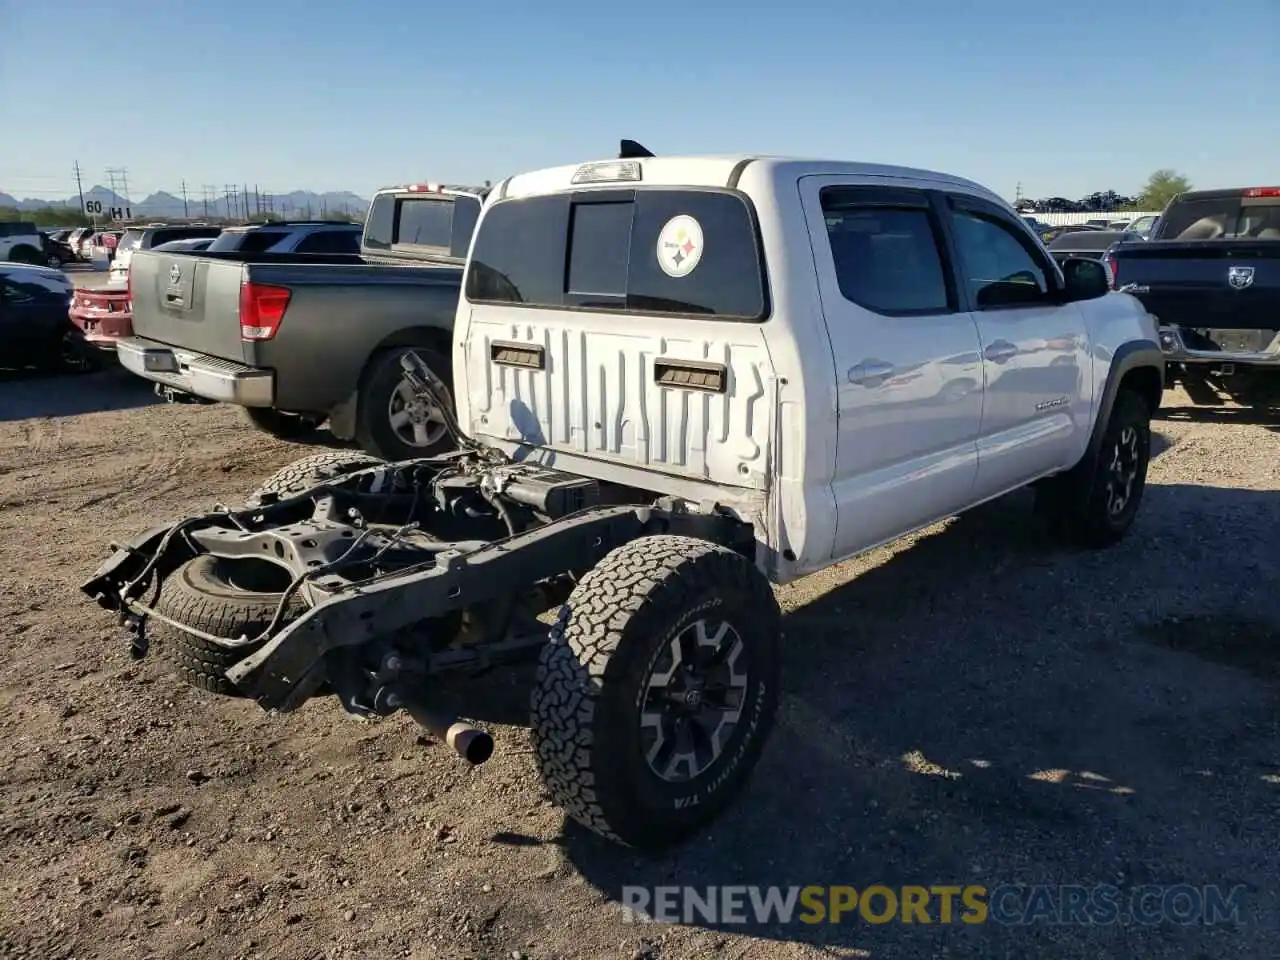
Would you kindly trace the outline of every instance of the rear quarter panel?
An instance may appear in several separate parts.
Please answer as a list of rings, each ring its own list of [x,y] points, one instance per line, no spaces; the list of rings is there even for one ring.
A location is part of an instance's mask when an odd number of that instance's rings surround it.
[[[276,337],[269,341],[244,345],[244,362],[275,370],[277,407],[298,411],[327,411],[344,400],[357,388],[360,374],[370,357],[384,344],[415,341],[414,332],[434,331],[437,348],[447,356],[449,339],[458,304],[460,268],[423,266],[249,265],[245,268],[251,281],[288,286],[293,293]]]

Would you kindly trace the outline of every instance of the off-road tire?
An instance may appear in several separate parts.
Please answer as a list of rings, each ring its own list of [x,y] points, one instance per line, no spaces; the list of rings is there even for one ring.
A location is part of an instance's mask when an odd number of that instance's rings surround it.
[[[541,653],[531,703],[533,739],[541,773],[554,800],[575,820],[603,837],[632,847],[655,850],[680,841],[712,821],[738,794],[758,760],[774,718],[778,698],[780,610],[768,582],[744,556],[702,540],[666,535],[642,538],[614,550],[583,577],[569,598],[564,626]],[[638,698],[659,653],[685,628],[711,617],[731,623],[750,659],[740,722],[711,766],[686,782],[675,784],[657,777],[641,751]]]
[[[319,429],[323,422],[322,418],[290,413],[267,407],[243,407],[243,414],[252,426],[278,439],[285,440],[300,440],[313,436]]]
[[[359,451],[331,450],[304,457],[279,470],[265,481],[250,495],[249,502],[260,501],[263,494],[272,492],[282,499],[298,495],[316,485],[366,468],[373,467],[383,462],[378,458]]]
[[[436,442],[428,446],[416,446],[407,443],[397,436],[391,424],[388,412],[393,394],[403,379],[402,356],[410,350],[415,351],[431,371],[442,380],[452,395],[452,368],[448,357],[429,347],[398,347],[384,351],[373,358],[362,379],[359,391],[355,428],[355,441],[366,452],[390,461],[404,460],[435,456],[453,450],[454,442],[447,432]]]
[[[274,617],[282,595],[278,592],[249,592],[231,585],[221,574],[221,560],[203,554],[185,563],[166,578],[154,607],[158,612],[179,622],[218,637],[253,639],[263,631]],[[255,651],[258,645],[250,643],[228,648],[175,629],[157,620],[151,620],[151,640],[160,655],[170,663],[180,678],[191,685],[216,694],[231,696],[243,696],[225,677],[225,671]],[[296,594],[291,599],[282,623],[286,623],[300,615],[306,607]]]
[[[1048,521],[1050,528],[1059,539],[1076,546],[1099,549],[1114,545],[1125,536],[1135,519],[1142,500],[1150,457],[1151,435],[1150,431],[1151,411],[1146,401],[1137,391],[1122,388],[1116,397],[1096,457],[1088,457],[1075,468],[1038,486],[1036,490],[1036,511]],[[1121,512],[1113,516],[1108,511],[1106,482],[1111,460],[1123,433],[1128,427],[1136,430],[1138,455],[1137,469],[1129,499]]]

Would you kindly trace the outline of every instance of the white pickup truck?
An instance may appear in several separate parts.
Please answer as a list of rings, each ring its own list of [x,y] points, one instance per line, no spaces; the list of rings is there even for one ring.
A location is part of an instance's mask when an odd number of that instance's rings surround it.
[[[277,710],[294,709],[315,694],[336,693],[349,713],[379,717],[404,707],[474,764],[487,758],[493,742],[476,727],[437,713],[431,685],[450,670],[535,651],[541,659],[530,703],[537,758],[552,796],[587,827],[622,843],[655,848],[705,826],[741,788],[764,746],[779,696],[780,610],[769,586],[815,571],[1024,485],[1035,484],[1040,511],[1070,540],[1103,547],[1126,534],[1141,503],[1164,366],[1153,320],[1133,297],[1109,291],[1105,268],[1091,260],[1056,263],[1016,213],[989,190],[959,177],[899,167],[754,157],[653,157],[632,145],[620,158],[517,175],[496,186],[485,202],[467,262],[452,344],[457,453],[394,463],[347,451],[310,456],[268,479],[241,511],[209,513],[151,529],[115,551],[82,589],[132,624],[134,649],[145,651],[148,621],[188,681]],[[416,394],[448,411],[443,384],[407,355],[404,374]],[[559,606],[550,641],[531,617]]]

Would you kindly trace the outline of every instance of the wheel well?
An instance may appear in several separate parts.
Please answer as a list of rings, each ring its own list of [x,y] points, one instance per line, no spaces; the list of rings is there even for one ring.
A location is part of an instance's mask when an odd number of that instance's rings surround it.
[[[371,351],[359,376],[359,384],[362,389],[370,372],[379,357],[388,350],[405,346],[431,348],[440,352],[449,358],[452,345],[452,335],[450,331],[429,327],[415,327],[402,329],[387,336]]]
[[[1129,371],[1124,375],[1119,386],[1119,390],[1129,390],[1138,394],[1147,404],[1149,410],[1153,413],[1159,408],[1163,393],[1164,384],[1161,374],[1154,366],[1142,366]]]

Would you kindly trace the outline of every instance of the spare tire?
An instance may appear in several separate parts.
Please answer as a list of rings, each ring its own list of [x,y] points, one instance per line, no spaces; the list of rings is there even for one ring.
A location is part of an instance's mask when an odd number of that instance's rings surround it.
[[[283,499],[295,496],[318,484],[385,462],[374,456],[359,451],[331,450],[302,458],[279,470],[265,481],[250,496],[250,501],[258,501],[264,493],[272,493]]]
[[[261,645],[254,640],[272,621],[292,577],[288,569],[261,558],[230,560],[203,554],[182,565],[165,579],[154,608],[166,617],[206,633],[231,640],[246,638],[242,644],[224,646],[176,629],[160,621],[153,621],[152,637],[161,656],[169,661],[183,681],[210,692],[230,696],[244,695],[225,678],[225,671],[250,655]],[[281,625],[299,617],[306,607],[298,593],[288,603]]]

